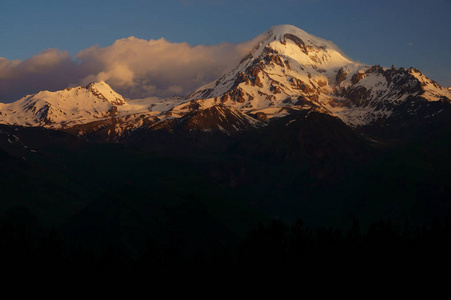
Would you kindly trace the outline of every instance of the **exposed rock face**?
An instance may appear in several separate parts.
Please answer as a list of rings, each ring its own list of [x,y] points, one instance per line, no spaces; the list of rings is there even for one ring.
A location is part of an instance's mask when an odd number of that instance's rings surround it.
[[[291,81],[293,87],[300,90],[301,91],[307,94],[315,93],[316,92],[311,86],[300,80],[295,78],[292,78]]]
[[[336,79],[337,85],[338,85],[346,79],[347,73],[343,68],[340,68],[337,73]]]
[[[160,121],[158,118],[143,114],[137,114],[135,115],[130,115],[122,117],[113,117],[85,124],[77,125],[63,129],[66,132],[78,136],[83,136],[90,140],[117,141],[129,134],[138,128],[146,127],[150,127]]]
[[[293,41],[301,50],[301,51],[307,55],[309,54],[307,49],[306,45],[303,40],[296,36],[292,34],[288,33],[283,35],[284,39],[288,39]]]
[[[239,111],[223,105],[219,104],[203,110],[197,111],[187,115],[181,119],[180,124],[186,129],[190,130],[213,131],[220,131],[227,134],[234,133],[241,130],[247,130],[261,126],[260,122],[244,114]]]
[[[351,81],[353,84],[357,84],[360,80],[364,78],[367,75],[363,72],[358,72],[354,74],[351,80]]]
[[[268,121],[268,117],[265,113],[261,112],[259,112],[251,116],[258,120],[262,122],[264,122]]]
[[[112,106],[112,107],[109,111],[111,117],[114,117],[118,115],[118,110],[117,106]]]

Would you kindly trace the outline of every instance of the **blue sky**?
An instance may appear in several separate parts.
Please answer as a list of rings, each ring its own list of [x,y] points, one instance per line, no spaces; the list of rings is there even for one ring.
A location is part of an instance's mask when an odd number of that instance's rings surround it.
[[[281,0],[277,1],[235,0],[188,0],[142,1],[92,0],[64,1],[44,0],[40,1],[0,0],[0,56],[9,60],[24,60],[52,47],[67,52],[72,56],[94,45],[105,47],[113,44],[116,40],[132,36],[146,40],[164,38],[170,42],[177,43],[186,42],[192,45],[213,45],[223,42],[240,43],[251,39],[277,24],[291,24],[317,36],[334,41],[350,58],[369,64],[378,64],[389,67],[393,64],[397,67],[415,67],[442,85],[451,86],[451,0],[432,0],[428,1],[382,0]]]

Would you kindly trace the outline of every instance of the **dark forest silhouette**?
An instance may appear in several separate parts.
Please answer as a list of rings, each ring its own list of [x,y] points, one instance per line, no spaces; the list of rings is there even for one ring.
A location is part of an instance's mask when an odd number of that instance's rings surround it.
[[[451,217],[441,222],[437,221],[421,227],[412,226],[407,222],[402,231],[396,231],[389,220],[374,221],[366,231],[361,230],[358,219],[354,219],[352,227],[346,230],[322,227],[314,230],[305,226],[302,220],[289,224],[276,220],[258,226],[236,245],[218,242],[212,250],[202,251],[190,249],[190,244],[177,237],[169,243],[162,244],[155,241],[152,236],[148,234],[145,244],[136,255],[131,255],[111,243],[96,249],[72,244],[58,234],[55,229],[43,230],[34,218],[24,210],[17,209],[4,216],[0,223],[0,262],[3,272],[12,276],[39,278],[44,270],[46,275],[55,279],[80,277],[84,280],[126,280],[132,282],[143,280],[154,283],[177,280],[191,280],[195,278],[209,280],[231,276],[236,279],[282,277],[295,272],[296,276],[306,277],[327,275],[340,277],[342,271],[366,274],[387,268],[391,270],[386,276],[404,275],[413,276],[440,266],[445,267],[450,261],[449,255],[451,248]]]

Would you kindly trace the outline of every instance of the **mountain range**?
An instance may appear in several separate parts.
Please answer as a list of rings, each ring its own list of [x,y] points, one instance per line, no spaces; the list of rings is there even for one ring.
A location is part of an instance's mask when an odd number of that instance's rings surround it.
[[[31,210],[46,226],[56,226],[71,239],[88,243],[116,242],[133,252],[138,248],[148,230],[162,242],[170,234],[189,235],[197,246],[208,244],[207,240],[192,233],[207,231],[209,237],[217,235],[232,240],[260,221],[275,218],[292,221],[301,218],[310,226],[350,226],[353,217],[362,220],[364,225],[378,219],[390,219],[400,227],[407,221],[425,225],[436,217],[443,218],[451,211],[449,178],[451,167],[448,155],[451,144],[451,89],[442,87],[415,68],[370,66],[350,59],[331,42],[311,35],[294,26],[282,25],[270,28],[252,51],[220,78],[199,88],[187,97],[127,99],[116,92],[105,82],[94,82],[85,87],[75,87],[53,92],[42,91],[7,104],[0,104],[0,191],[4,198],[0,207],[1,214],[19,205]]]
[[[127,100],[116,92],[105,82],[94,82],[85,87],[70,88],[55,92],[43,91],[23,98],[11,104],[0,104],[0,123],[9,125],[38,126],[66,131],[80,135],[99,135],[104,138],[116,140],[125,135],[130,135],[137,129],[143,127],[152,130],[172,127],[182,123],[188,129],[207,131],[219,131],[228,134],[243,130],[265,126],[278,118],[304,111],[318,112],[338,118],[350,127],[362,130],[375,126],[382,127],[390,124],[407,122],[411,118],[425,122],[447,115],[451,101],[451,90],[440,86],[417,70],[391,67],[370,66],[350,60],[332,43],[309,34],[293,26],[283,25],[273,27],[262,36],[262,40],[237,66],[217,80],[198,89],[186,98],[176,97],[167,99],[152,97],[144,99]]]

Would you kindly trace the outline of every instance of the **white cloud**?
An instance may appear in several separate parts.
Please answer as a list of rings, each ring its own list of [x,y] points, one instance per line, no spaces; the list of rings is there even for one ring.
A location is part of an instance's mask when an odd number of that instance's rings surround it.
[[[85,85],[90,82],[102,80],[107,82],[115,89],[126,97],[135,98],[150,96],[170,96],[177,95],[186,96],[197,88],[220,77],[227,69],[235,66],[252,48],[256,43],[258,39],[238,44],[224,43],[213,45],[203,45],[193,46],[186,43],[172,43],[164,39],[152,40],[145,40],[133,37],[118,40],[112,45],[105,47],[94,46],[81,51],[71,58],[67,52],[54,49],[48,49],[24,61],[10,61],[0,57],[0,102],[10,102],[16,100],[22,96],[42,90],[55,90],[76,85]]]

